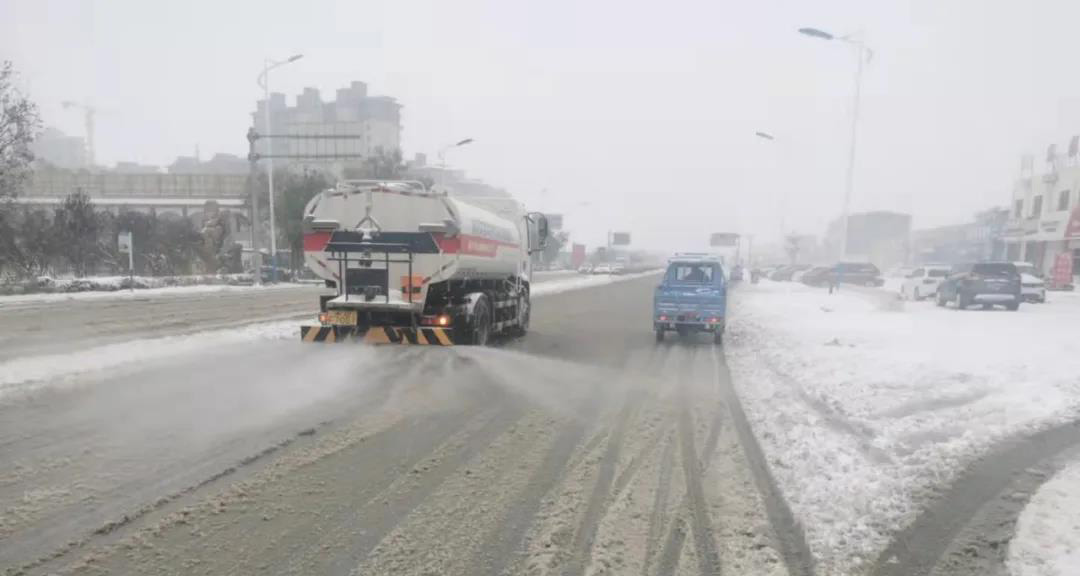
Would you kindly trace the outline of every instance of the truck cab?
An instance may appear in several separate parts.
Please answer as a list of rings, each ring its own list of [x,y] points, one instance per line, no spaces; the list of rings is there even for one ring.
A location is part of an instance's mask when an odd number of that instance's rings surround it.
[[[654,294],[653,326],[657,341],[663,341],[667,331],[675,331],[685,337],[697,332],[712,332],[716,344],[721,344],[725,327],[727,286],[723,267],[718,259],[705,257],[680,257],[671,260],[660,284]]]

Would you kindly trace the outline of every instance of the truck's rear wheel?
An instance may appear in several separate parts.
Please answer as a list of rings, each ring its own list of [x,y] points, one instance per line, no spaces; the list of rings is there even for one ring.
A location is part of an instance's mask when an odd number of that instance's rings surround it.
[[[478,346],[486,346],[490,337],[491,323],[491,318],[489,301],[487,295],[480,295],[473,309],[472,320],[470,328],[470,344]]]
[[[517,311],[518,316],[517,321],[517,325],[512,329],[512,334],[519,337],[525,335],[529,329],[531,314],[531,303],[528,292],[518,298]]]

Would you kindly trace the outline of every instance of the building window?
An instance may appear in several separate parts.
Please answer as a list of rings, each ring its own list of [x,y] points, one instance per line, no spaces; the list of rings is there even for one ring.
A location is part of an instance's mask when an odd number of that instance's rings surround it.
[[[1069,209],[1070,191],[1068,190],[1063,190],[1059,192],[1057,208],[1058,211],[1065,211]]]
[[[1032,219],[1036,219],[1040,216],[1042,211],[1043,197],[1040,195],[1034,197],[1033,202],[1031,217]]]
[[[1013,217],[1017,219],[1021,218],[1023,215],[1023,199],[1019,199],[1014,201],[1014,206]]]

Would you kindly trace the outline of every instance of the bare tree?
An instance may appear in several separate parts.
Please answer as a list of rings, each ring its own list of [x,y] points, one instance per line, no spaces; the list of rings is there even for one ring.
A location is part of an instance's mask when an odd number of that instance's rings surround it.
[[[4,61],[0,66],[0,200],[13,197],[19,192],[31,175],[30,165],[34,158],[30,145],[40,127],[40,119],[36,105],[25,97],[14,85],[14,71],[11,61]]]

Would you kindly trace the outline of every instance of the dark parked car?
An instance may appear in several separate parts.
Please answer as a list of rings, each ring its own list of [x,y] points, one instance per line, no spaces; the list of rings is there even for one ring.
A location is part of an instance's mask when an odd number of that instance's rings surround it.
[[[1009,262],[983,262],[961,264],[953,267],[948,276],[939,286],[936,293],[937,306],[945,306],[951,301],[959,311],[977,303],[985,308],[1000,304],[1012,311],[1017,310],[1022,300],[1021,277],[1015,265]]]
[[[874,264],[867,262],[840,262],[834,266],[833,271],[841,283],[853,284],[863,286],[879,287],[885,284],[879,269]]]
[[[769,277],[770,280],[779,281],[791,281],[794,273],[801,271],[808,270],[811,266],[808,264],[798,264],[794,265],[783,266],[772,273]]]
[[[829,267],[819,266],[810,269],[803,274],[800,279],[802,283],[811,286],[824,286],[828,285],[833,268]]]

